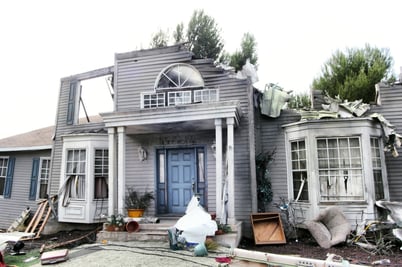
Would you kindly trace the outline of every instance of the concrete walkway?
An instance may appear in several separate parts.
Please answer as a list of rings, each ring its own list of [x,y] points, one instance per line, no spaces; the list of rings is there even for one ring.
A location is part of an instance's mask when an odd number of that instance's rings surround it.
[[[230,249],[220,246],[217,252],[209,252],[208,256],[200,257],[194,256],[193,250],[170,250],[168,242],[147,242],[141,241],[119,242],[113,242],[109,241],[104,243],[88,244],[69,250],[69,256],[67,261],[53,264],[46,266],[57,266],[70,267],[83,266],[87,267],[118,266],[132,267],[143,266],[162,266],[167,267],[172,266],[176,267],[185,266],[219,266],[219,262],[216,262],[215,257],[221,255],[227,255]],[[38,267],[42,265],[40,263],[32,266]]]

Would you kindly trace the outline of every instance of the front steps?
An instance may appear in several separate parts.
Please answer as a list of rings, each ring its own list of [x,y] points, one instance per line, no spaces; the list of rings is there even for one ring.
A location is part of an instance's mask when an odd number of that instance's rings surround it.
[[[127,242],[128,241],[160,241],[169,243],[168,229],[174,226],[179,218],[176,219],[172,218],[165,219],[160,219],[158,223],[151,223],[138,221],[139,223],[139,229],[137,232],[117,231],[107,231],[104,229],[97,234],[97,242],[103,243],[109,241]],[[221,235],[217,235],[212,238],[220,245],[227,247],[235,248],[239,245],[242,234],[242,222],[238,222],[230,227],[233,232]]]
[[[122,242],[133,241],[164,241],[169,242],[168,233],[168,229],[174,226],[177,220],[173,220],[167,219],[169,220],[159,220],[159,223],[146,223],[138,221],[139,225],[139,229],[135,232],[119,231],[106,231],[105,228],[97,234],[97,242],[112,241],[118,241]]]

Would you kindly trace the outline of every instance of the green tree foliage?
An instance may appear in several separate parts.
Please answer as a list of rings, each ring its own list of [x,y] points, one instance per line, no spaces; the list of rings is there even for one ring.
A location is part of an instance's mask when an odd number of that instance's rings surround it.
[[[229,59],[229,65],[235,68],[236,71],[238,71],[242,69],[242,68],[246,63],[247,59],[249,59],[251,64],[255,66],[257,65],[258,58],[256,50],[257,50],[257,44],[254,35],[250,33],[245,33],[243,36],[241,43],[241,50],[239,51],[234,52],[233,54],[228,56],[224,54],[223,60],[225,60]]]
[[[256,167],[257,189],[258,209],[261,213],[265,211],[265,206],[271,202],[273,198],[273,193],[271,183],[271,174],[269,168],[269,164],[274,161],[274,157],[276,152],[275,148],[273,151],[265,152],[259,154],[256,158]]]
[[[375,99],[375,84],[385,79],[392,79],[391,69],[393,64],[393,60],[389,53],[389,49],[381,49],[369,46],[367,43],[364,49],[349,48],[345,52],[336,51],[330,59],[326,62],[322,68],[322,75],[313,80],[313,88],[325,91],[329,96],[334,97],[338,95],[342,99],[352,101],[362,99],[364,103],[369,103]]]
[[[187,37],[189,44],[190,49],[194,54],[196,58],[211,58],[217,60],[224,46],[220,36],[220,31],[218,28],[218,26],[213,18],[205,14],[203,10],[196,10],[193,14],[191,19],[188,25],[187,33]]]
[[[173,35],[174,43],[176,44],[186,42],[184,34],[184,25],[185,24],[181,23],[177,25],[175,31],[174,30]]]
[[[288,103],[288,107],[294,109],[310,109],[311,107],[311,101],[310,97],[308,93],[300,93],[298,94],[292,94],[290,99]]]
[[[152,39],[150,45],[151,48],[158,48],[165,47],[168,45],[169,39],[169,33],[164,31],[161,28],[159,31],[152,36]]]

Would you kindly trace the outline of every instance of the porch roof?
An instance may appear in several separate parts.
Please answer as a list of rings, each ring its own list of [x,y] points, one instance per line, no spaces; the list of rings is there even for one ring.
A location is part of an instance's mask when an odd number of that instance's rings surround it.
[[[105,113],[101,114],[106,127],[117,127],[126,126],[126,134],[156,133],[161,132],[192,131],[215,129],[215,119],[234,118],[235,128],[239,124],[242,113],[239,101],[221,101],[219,102],[182,105],[168,107],[148,109],[141,109],[128,111]]]

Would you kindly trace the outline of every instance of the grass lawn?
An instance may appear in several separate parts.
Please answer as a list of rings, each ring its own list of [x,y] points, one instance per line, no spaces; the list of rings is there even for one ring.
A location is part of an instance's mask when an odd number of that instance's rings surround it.
[[[5,262],[8,266],[12,266],[14,265],[20,267],[26,267],[31,266],[40,262],[40,256],[39,249],[34,249],[36,250],[31,250],[24,255],[15,255],[15,256],[8,254],[10,253],[5,253],[4,258],[5,258]]]

